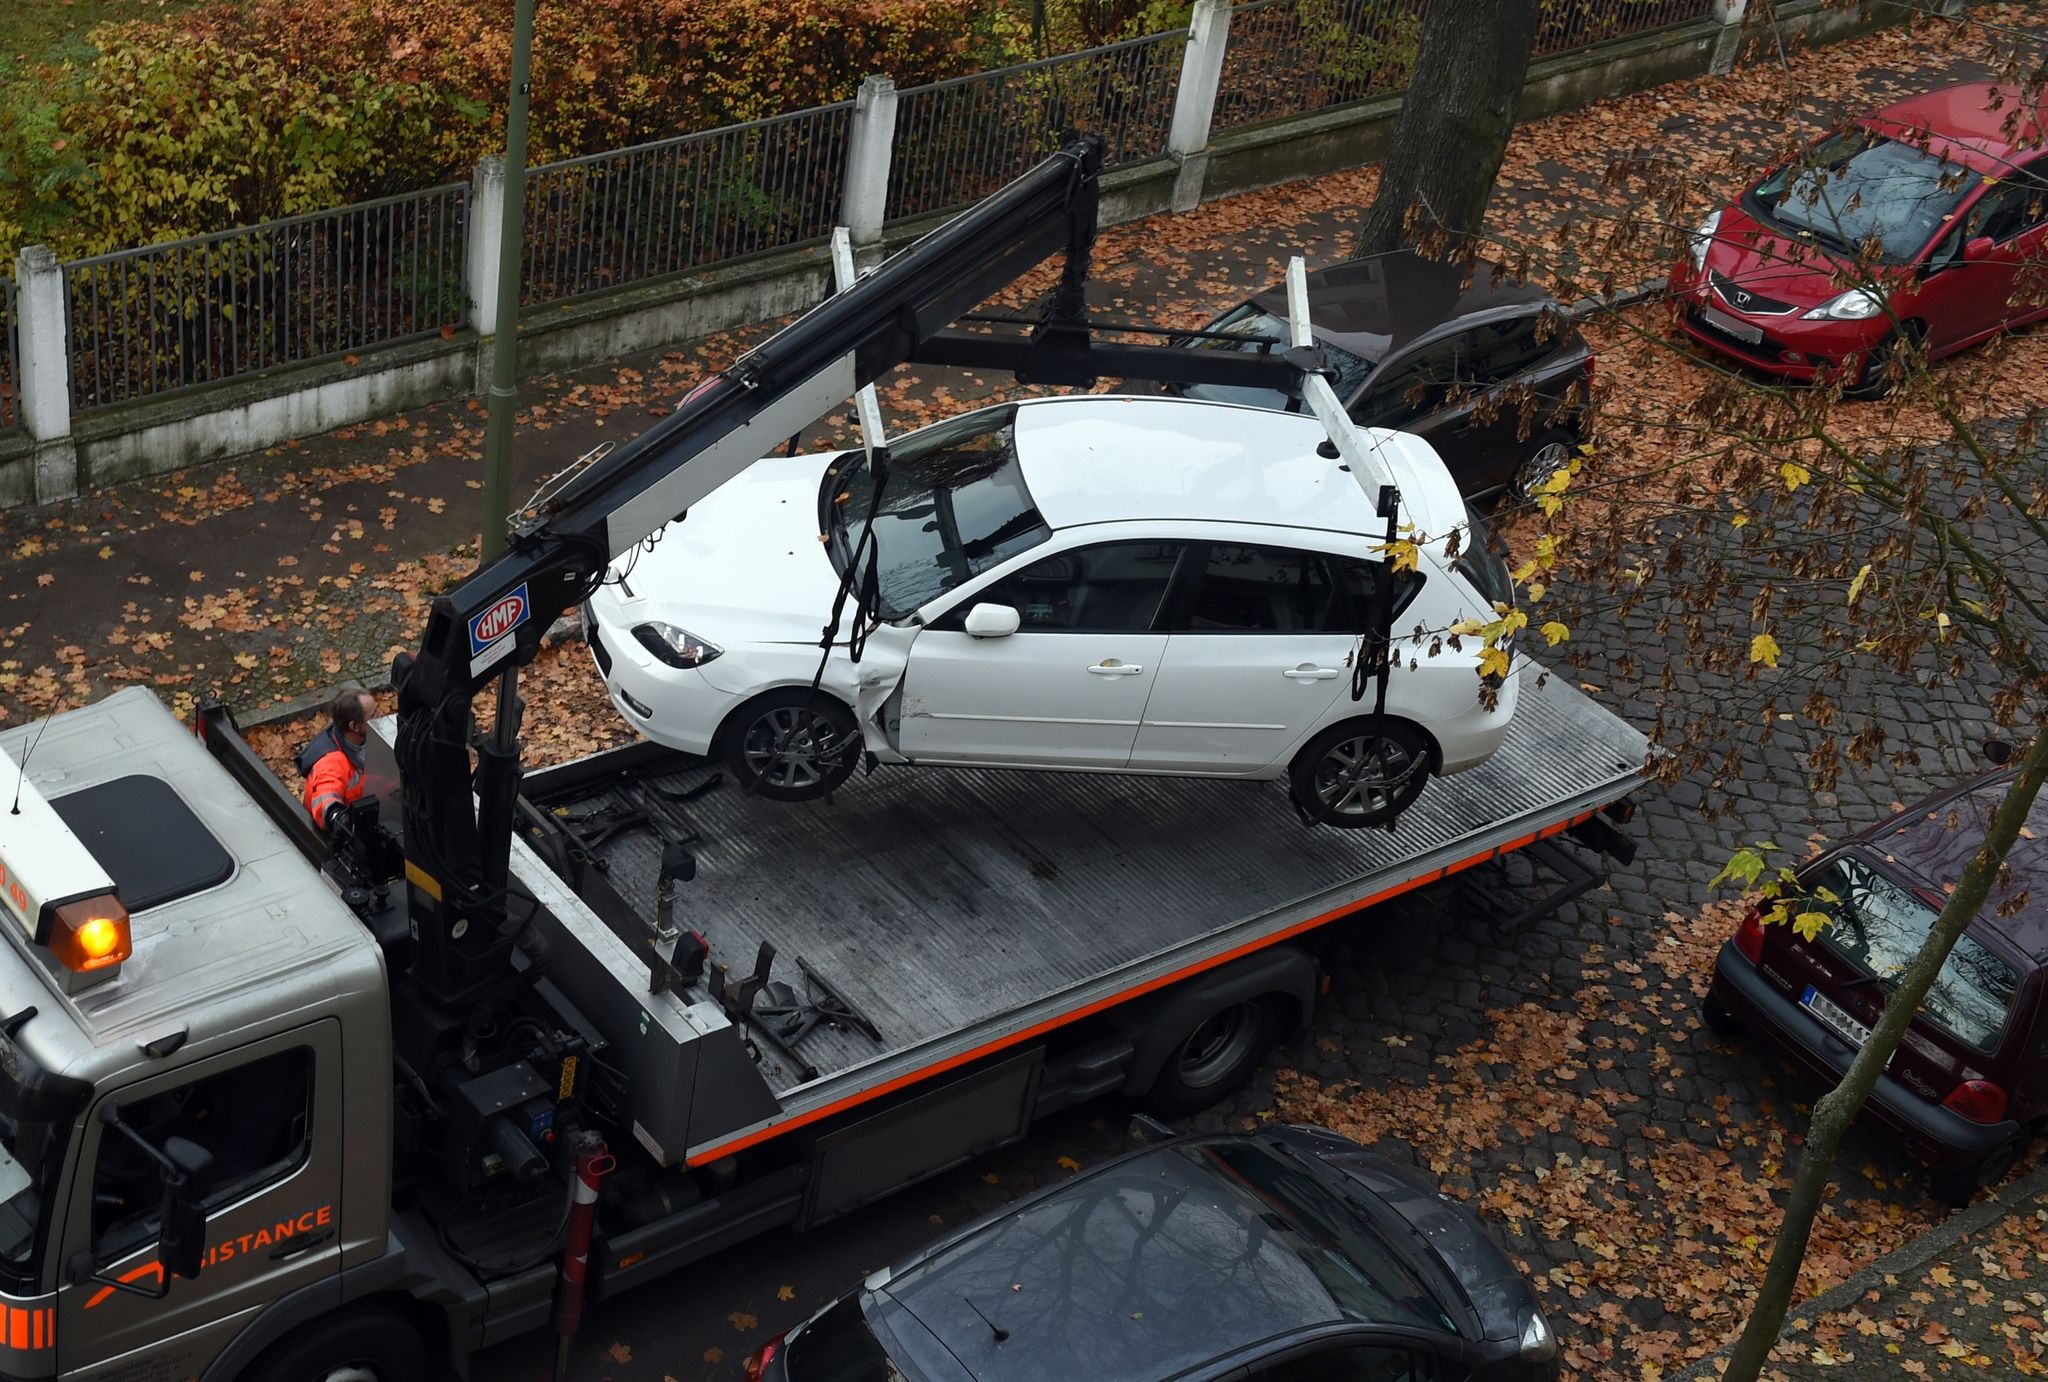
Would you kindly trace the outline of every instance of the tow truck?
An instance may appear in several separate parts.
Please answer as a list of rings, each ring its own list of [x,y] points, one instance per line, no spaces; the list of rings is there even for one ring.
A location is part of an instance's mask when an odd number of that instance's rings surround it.
[[[187,725],[140,687],[0,736],[0,1379],[396,1382],[467,1370],[478,1349],[553,1324],[559,1371],[585,1304],[669,1276],[770,1228],[808,1229],[1020,1137],[1045,1113],[1115,1092],[1182,1114],[1222,1096],[1311,1013],[1320,987],[1318,931],[1385,900],[1519,852],[1562,880],[1530,905],[1543,911],[1599,882],[1599,854],[1627,860],[1626,800],[1645,758],[1641,734],[1523,656],[1516,728],[1492,762],[1439,784],[1387,831],[1310,830],[1246,803],[1247,783],[972,773],[858,779],[827,806],[791,809],[718,785],[714,767],[642,743],[524,776],[516,672],[615,561],[748,464],[904,362],[962,363],[1062,386],[1107,376],[1283,385],[1328,408],[1312,351],[1259,356],[1103,339],[1083,301],[1095,227],[1100,143],[1084,138],[843,289],[695,392],[645,435],[576,467],[512,522],[507,550],[436,600],[418,652],[394,665],[399,711],[372,736],[367,796],[329,839],[212,700]],[[957,322],[1053,252],[1065,252],[1060,281],[1025,332]],[[494,722],[479,725],[475,697],[495,686]],[[1360,446],[1340,414],[1332,444]]]

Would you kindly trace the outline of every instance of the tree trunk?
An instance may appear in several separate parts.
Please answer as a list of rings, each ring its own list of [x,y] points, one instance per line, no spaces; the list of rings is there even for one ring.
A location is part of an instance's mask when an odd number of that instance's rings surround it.
[[[1432,0],[1425,6],[1414,73],[1399,114],[1374,201],[1367,212],[1354,253],[1362,256],[1396,249],[1435,229],[1456,240],[1478,232],[1504,155],[1531,55],[1539,0]],[[1416,218],[1412,234],[1409,225],[1411,207]]]
[[[1957,940],[1981,909],[2048,774],[2048,730],[2038,728],[2019,769],[1995,813],[1985,839],[1958,880],[1928,936],[1843,1079],[1816,1106],[1764,1283],[1721,1382],[1757,1382],[1790,1305],[1799,1269],[1844,1134],[1869,1095]]]

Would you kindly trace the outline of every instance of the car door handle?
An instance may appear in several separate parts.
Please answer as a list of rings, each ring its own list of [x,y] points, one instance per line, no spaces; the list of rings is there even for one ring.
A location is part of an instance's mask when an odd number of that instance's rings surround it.
[[[1142,674],[1143,669],[1141,665],[1120,663],[1099,663],[1090,665],[1085,669],[1091,674],[1102,676],[1121,676]]]
[[[1337,669],[1302,666],[1283,670],[1282,675],[1290,679],[1301,681],[1319,681],[1333,679],[1342,674]]]

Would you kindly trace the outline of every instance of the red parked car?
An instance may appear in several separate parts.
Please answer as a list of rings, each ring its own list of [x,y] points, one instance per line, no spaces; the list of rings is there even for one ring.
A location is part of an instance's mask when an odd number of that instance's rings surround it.
[[[1877,397],[1889,389],[1886,368],[1904,333],[1936,358],[2048,314],[2048,98],[2023,111],[2018,88],[1976,82],[1916,97],[1864,117],[1774,171],[1700,225],[1669,278],[1677,322],[1691,339],[1762,371],[1801,381],[1841,372],[1853,396]]]
[[[1978,847],[2014,772],[2005,769],[1937,795],[1847,840],[1798,869],[1802,909],[1826,913],[1831,923],[1810,943],[1784,925],[1762,925],[1753,911],[1719,953],[1703,1016],[1717,1032],[1748,1029],[1830,1086],[1838,1082],[1927,936],[1953,883]],[[1958,940],[1861,1114],[1895,1134],[1908,1151],[1935,1167],[1934,1193],[1951,1204],[1965,1204],[1977,1188],[2001,1180],[2048,1120],[2048,796],[2042,797],[2007,858],[2009,875]]]

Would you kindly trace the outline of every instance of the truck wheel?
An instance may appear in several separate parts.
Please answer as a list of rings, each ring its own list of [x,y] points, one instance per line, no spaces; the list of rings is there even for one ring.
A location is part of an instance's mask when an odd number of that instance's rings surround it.
[[[313,1324],[262,1358],[239,1382],[410,1382],[432,1375],[422,1338],[409,1321],[393,1310],[374,1309],[325,1319]]]
[[[773,801],[794,802],[820,799],[845,782],[861,759],[862,740],[852,711],[829,693],[802,688],[786,688],[762,696],[740,708],[723,726],[724,761],[744,789]]]
[[[1195,1023],[1175,1045],[1142,1100],[1149,1110],[1170,1117],[1189,1115],[1216,1103],[1244,1084],[1262,1063],[1277,1031],[1273,998],[1239,1000],[1211,1012]]]

